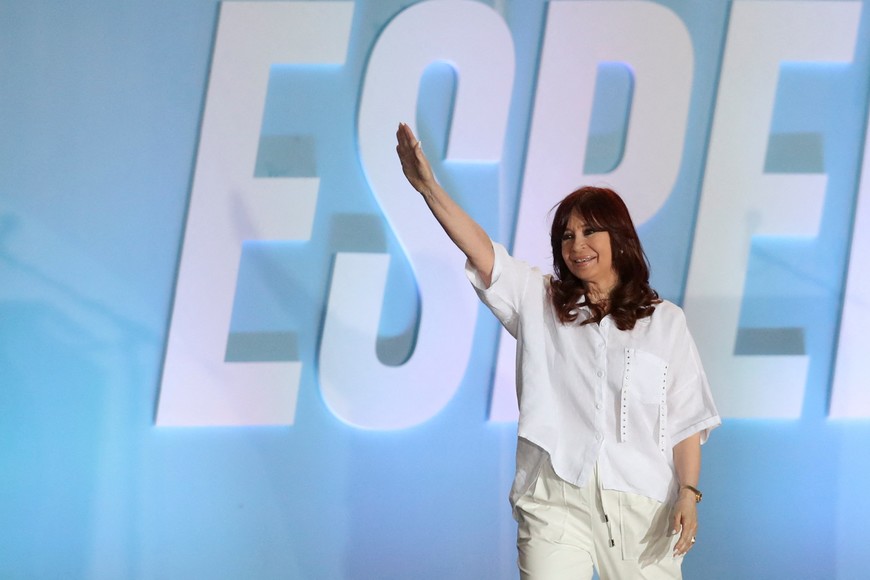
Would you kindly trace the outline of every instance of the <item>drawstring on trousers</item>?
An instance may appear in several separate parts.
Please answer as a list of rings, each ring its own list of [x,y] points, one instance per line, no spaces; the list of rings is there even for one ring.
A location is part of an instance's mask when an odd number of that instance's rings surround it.
[[[610,548],[615,547],[615,542],[612,529],[612,524],[609,516],[610,510],[605,501],[603,490],[599,474],[598,464],[596,463],[594,472],[595,474],[595,483],[597,499],[604,515],[604,522],[607,527],[609,544]]]

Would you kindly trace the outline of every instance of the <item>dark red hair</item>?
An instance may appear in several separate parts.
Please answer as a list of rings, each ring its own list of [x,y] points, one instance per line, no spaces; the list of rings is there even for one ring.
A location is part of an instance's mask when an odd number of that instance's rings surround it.
[[[576,321],[578,314],[577,302],[585,296],[592,315],[580,324],[597,323],[609,312],[619,330],[633,329],[637,320],[650,316],[661,299],[649,284],[649,268],[647,259],[625,203],[612,189],[593,187],[583,187],[568,195],[556,206],[550,234],[553,257],[554,271],[550,292],[551,301],[560,321],[566,323]],[[611,292],[607,311],[587,298],[587,286],[570,271],[562,256],[562,239],[571,214],[578,214],[592,229],[609,232],[612,252],[612,264],[619,280]]]

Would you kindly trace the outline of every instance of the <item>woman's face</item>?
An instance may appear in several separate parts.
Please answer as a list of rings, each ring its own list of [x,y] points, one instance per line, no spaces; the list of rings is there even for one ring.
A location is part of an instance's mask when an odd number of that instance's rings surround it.
[[[571,273],[595,290],[601,292],[607,292],[613,288],[618,280],[618,276],[613,267],[612,258],[611,239],[608,231],[597,231],[587,225],[584,219],[574,211],[569,218],[561,242],[562,256]]]

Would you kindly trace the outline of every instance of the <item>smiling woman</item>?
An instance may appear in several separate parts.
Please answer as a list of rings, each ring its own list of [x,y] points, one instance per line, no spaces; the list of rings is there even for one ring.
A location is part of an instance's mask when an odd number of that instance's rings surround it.
[[[620,196],[608,188],[583,187],[566,196],[557,206],[550,232],[555,276],[551,283],[551,296],[554,307],[562,323],[572,322],[577,319],[578,312],[575,307],[579,300],[584,299],[592,315],[580,324],[598,323],[609,313],[620,330],[631,330],[637,320],[651,315],[655,304],[660,302],[658,294],[650,287],[648,263],[628,210]]]
[[[701,445],[721,422],[682,310],[659,297],[649,284],[649,268],[627,208],[619,196],[610,189],[584,187],[570,194],[556,208],[551,234],[555,275],[549,276],[510,256],[503,246],[494,242],[438,183],[414,133],[403,123],[397,131],[397,149],[405,176],[422,197],[449,237],[467,257],[466,273],[481,299],[517,340],[519,415],[515,479],[510,498],[518,524],[517,544],[521,579],[591,577],[597,567],[602,578],[681,578],[682,558],[696,543]]]
[[[606,230],[600,230],[588,225],[582,216],[575,212],[570,215],[567,226],[561,237],[561,255],[573,275],[584,283],[587,288],[590,299],[594,302],[605,300],[619,279],[612,268],[612,252],[610,236]]]

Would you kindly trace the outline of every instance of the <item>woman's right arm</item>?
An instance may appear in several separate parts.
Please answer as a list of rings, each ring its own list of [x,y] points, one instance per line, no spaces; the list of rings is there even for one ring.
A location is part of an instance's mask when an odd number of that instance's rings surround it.
[[[408,125],[400,123],[397,133],[397,150],[402,166],[403,171],[410,184],[421,194],[431,211],[449,237],[466,256],[471,264],[480,275],[488,288],[490,284],[494,262],[494,253],[491,240],[482,227],[469,216],[449,195],[437,182],[418,140]]]

